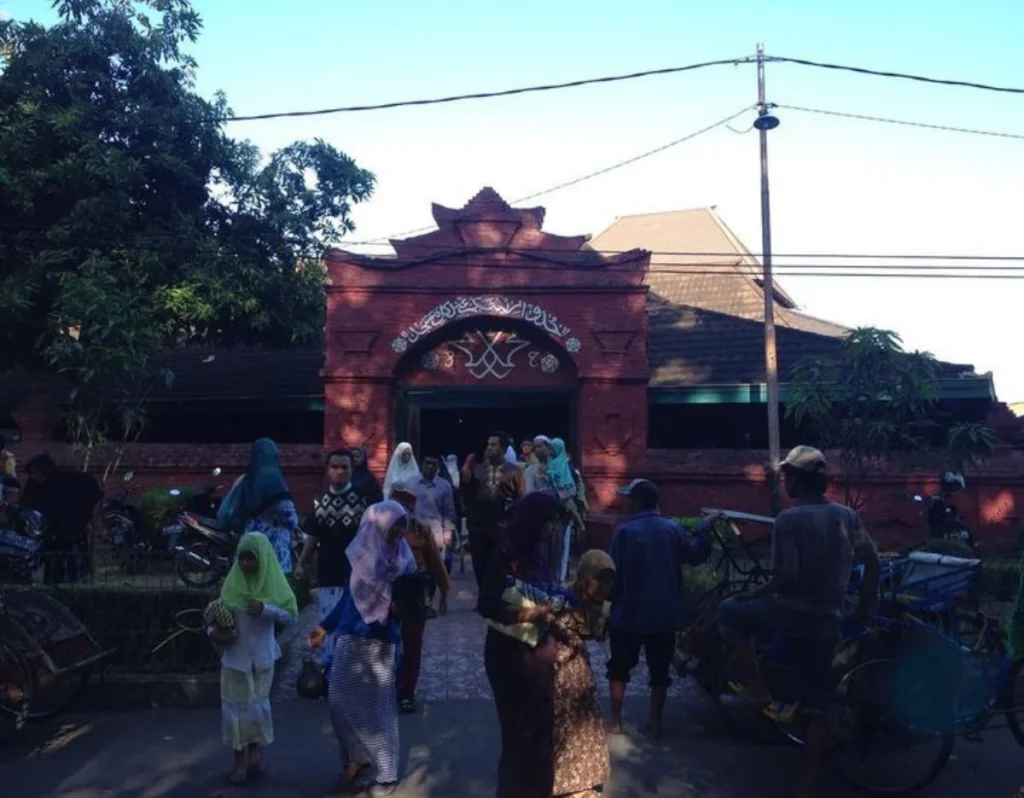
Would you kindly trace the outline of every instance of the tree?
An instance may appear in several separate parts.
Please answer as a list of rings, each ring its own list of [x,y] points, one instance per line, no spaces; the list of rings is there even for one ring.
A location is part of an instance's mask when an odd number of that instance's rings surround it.
[[[252,144],[225,135],[223,119],[231,113],[223,94],[209,101],[195,94],[196,63],[183,49],[201,33],[201,20],[187,0],[56,0],[60,21],[48,28],[33,22],[0,21],[0,310],[0,371],[18,368],[58,375],[68,384],[68,425],[76,440],[89,447],[116,431],[122,441],[136,434],[143,419],[142,400],[155,381],[172,378],[158,367],[158,353],[171,346],[191,344],[290,346],[315,342],[321,337],[325,308],[320,253],[352,229],[351,206],[370,197],[375,177],[324,141],[294,143],[264,159]]]
[[[863,503],[863,490],[870,473],[898,450],[922,451],[929,447],[930,412],[938,397],[936,361],[930,354],[904,351],[900,337],[893,332],[872,328],[853,330],[844,340],[836,358],[806,358],[797,363],[791,373],[787,416],[811,433],[819,447],[839,451],[847,504],[858,508]]]

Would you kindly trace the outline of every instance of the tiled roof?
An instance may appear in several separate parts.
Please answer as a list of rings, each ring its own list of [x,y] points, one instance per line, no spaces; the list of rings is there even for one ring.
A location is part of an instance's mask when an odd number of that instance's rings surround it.
[[[747,383],[764,383],[765,376],[763,323],[700,308],[672,304],[656,299],[649,303],[648,358],[651,370],[650,387],[677,387],[703,385]],[[842,343],[838,338],[779,325],[776,337],[779,372],[782,382],[800,358],[807,356],[836,356]],[[972,367],[954,364],[940,364],[941,376],[958,376],[972,371]]]
[[[761,321],[764,314],[764,293],[758,282],[761,268],[759,263],[736,237],[712,208],[695,209],[621,217],[590,242],[591,247],[602,252],[614,252],[641,248],[652,252],[650,272],[647,281],[651,294],[672,304],[705,309],[741,319]],[[793,302],[776,282],[775,315],[777,326],[837,337],[849,331],[840,325],[813,318],[797,311]]]

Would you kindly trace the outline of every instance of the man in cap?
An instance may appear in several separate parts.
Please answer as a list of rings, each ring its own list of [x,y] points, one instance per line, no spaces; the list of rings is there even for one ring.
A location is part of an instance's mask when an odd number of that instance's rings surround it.
[[[622,734],[622,713],[626,686],[643,648],[650,675],[650,719],[645,730],[653,739],[661,736],[663,711],[670,682],[669,673],[675,646],[675,635],[684,622],[683,566],[701,564],[711,555],[707,533],[714,518],[705,519],[694,537],[687,536],[676,522],[660,514],[658,489],[650,480],[637,479],[617,492],[627,500],[629,519],[616,530],[611,546],[611,555],[616,565],[616,581],[610,596],[611,610],[609,626],[611,655],[607,667],[611,698],[611,716],[608,726],[609,733]]]
[[[531,460],[524,471],[524,493],[530,493],[543,490],[550,490],[547,478],[547,468],[551,454],[550,441],[546,436],[540,435],[532,441]]]
[[[843,607],[854,563],[865,565],[856,619],[866,624],[877,601],[880,566],[877,550],[854,509],[827,500],[826,456],[812,447],[798,446],[789,453],[781,468],[786,491],[794,505],[777,516],[772,533],[772,576],[769,582],[749,592],[723,601],[719,615],[730,648],[727,664],[744,666],[745,675],[736,680],[741,704],[764,705],[770,700],[757,667],[753,644],[759,639],[787,638],[793,645],[801,692],[799,708],[809,716],[809,728],[798,798],[812,798],[816,793],[816,783],[828,742],[828,707],[835,688],[831,676]]]

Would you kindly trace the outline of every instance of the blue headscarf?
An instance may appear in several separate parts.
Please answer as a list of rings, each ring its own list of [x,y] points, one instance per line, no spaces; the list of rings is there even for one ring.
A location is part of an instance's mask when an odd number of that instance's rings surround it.
[[[555,438],[550,441],[549,445],[552,451],[552,455],[547,468],[547,477],[550,485],[558,494],[560,498],[569,497],[576,494],[576,486],[572,469],[569,463],[564,441],[559,438]]]
[[[292,498],[280,467],[280,456],[277,444],[269,438],[261,438],[254,442],[251,449],[248,467],[242,478],[232,489],[222,503],[218,515],[218,522],[222,525],[230,528],[243,527],[246,522],[262,513],[266,508],[278,501]]]

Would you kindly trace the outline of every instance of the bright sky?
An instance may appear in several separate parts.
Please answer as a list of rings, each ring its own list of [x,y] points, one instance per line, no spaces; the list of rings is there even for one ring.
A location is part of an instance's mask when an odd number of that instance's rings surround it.
[[[1014,0],[861,2],[630,0],[519,0],[515,3],[426,0],[331,1],[197,0],[206,30],[196,49],[201,93],[224,90],[237,114],[361,104],[508,88],[751,55],[760,40],[771,54],[1005,85],[1024,85],[1024,5]],[[299,138],[323,137],[376,173],[380,185],[372,201],[355,211],[358,241],[428,226],[431,201],[459,207],[486,184],[512,200],[606,166],[690,133],[757,101],[754,66],[743,65],[556,92],[441,106],[231,125],[231,133],[271,150]],[[781,127],[769,135],[774,252],[1024,255],[1019,233],[1024,140],[1002,139],[779,111]],[[1016,316],[1024,302],[1024,280],[895,279],[786,277],[781,282],[806,312],[849,325],[874,325],[898,330],[908,345],[994,373],[1003,400],[1024,400],[1024,368]],[[639,163],[537,200],[547,208],[547,229],[566,234],[598,232],[620,215],[713,205],[752,251],[760,251],[758,139],[722,128]],[[1024,97],[768,64],[768,100],[772,102],[985,130],[1024,133]],[[49,0],[0,0],[0,7],[18,19],[51,19]]]

